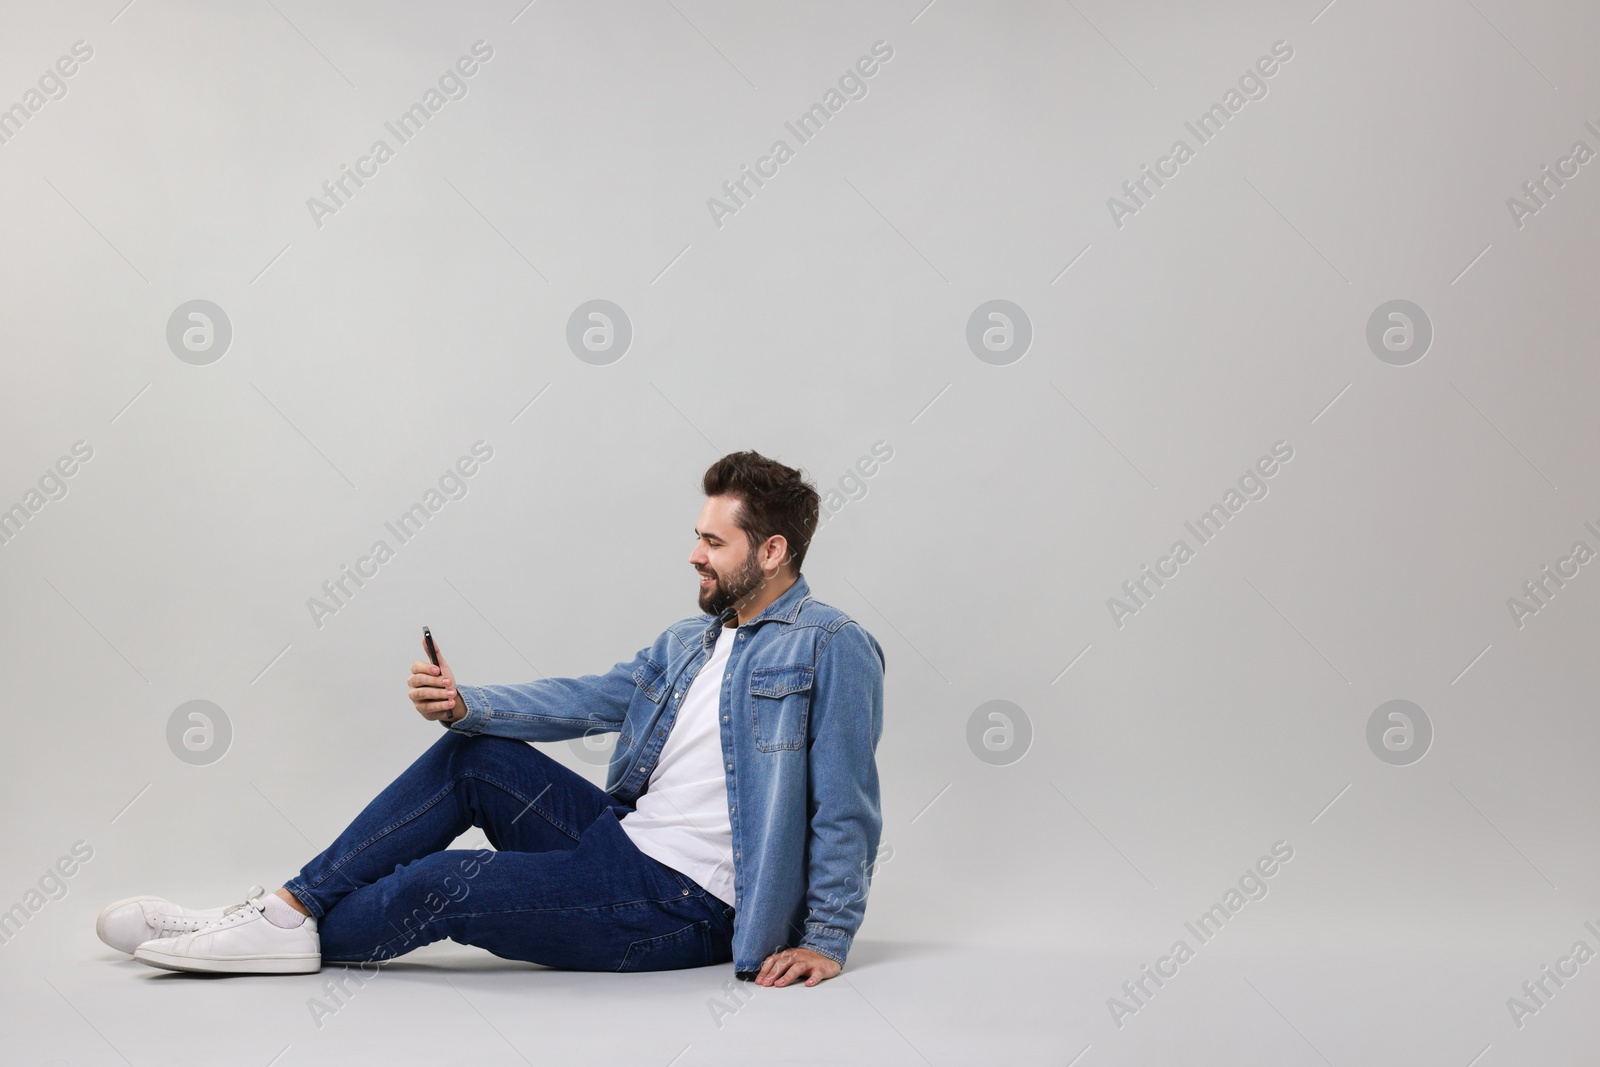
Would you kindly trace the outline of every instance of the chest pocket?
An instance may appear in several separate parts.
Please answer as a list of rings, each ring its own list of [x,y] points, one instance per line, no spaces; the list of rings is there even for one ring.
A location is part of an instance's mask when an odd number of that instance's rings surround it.
[[[659,704],[666,694],[668,688],[665,681],[665,668],[647,659],[636,668],[633,677],[636,685],[648,701],[654,704]]]
[[[651,705],[659,705],[668,692],[665,676],[665,668],[647,659],[634,671],[633,678],[640,695]],[[632,708],[620,727],[617,750],[624,751],[632,747],[635,737],[635,730],[655,713],[652,708],[641,714]]]
[[[806,739],[809,710],[812,694],[814,668],[805,664],[755,668],[750,674],[750,699],[757,750],[768,752],[803,748]]]

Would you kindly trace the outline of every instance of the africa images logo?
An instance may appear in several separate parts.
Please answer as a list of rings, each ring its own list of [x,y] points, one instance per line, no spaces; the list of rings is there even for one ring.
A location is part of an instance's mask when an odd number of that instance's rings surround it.
[[[1294,448],[1287,442],[1279,439],[1272,447],[1269,455],[1263,455],[1237,479],[1237,488],[1230,486],[1220,499],[1194,521],[1183,524],[1197,543],[1193,546],[1181,537],[1172,544],[1170,552],[1155,561],[1154,570],[1146,564],[1137,576],[1121,583],[1126,600],[1114,596],[1107,599],[1107,608],[1117,629],[1124,628],[1124,618],[1135,615],[1149,604],[1159,590],[1180,573],[1180,568],[1196,557],[1199,548],[1214,540],[1228,521],[1242,511],[1247,502],[1265,499],[1270,490],[1267,480],[1275,476],[1294,456]]]
[[[380,168],[395,157],[397,148],[408,143],[420,133],[431,118],[443,110],[448,102],[466,98],[469,91],[469,81],[494,57],[494,48],[481,38],[471,46],[471,55],[463,55],[437,79],[437,87],[427,87],[420,101],[413,103],[392,121],[385,121],[384,127],[396,142],[393,146],[383,137],[376,138],[366,154],[355,159],[354,169],[341,163],[341,174],[322,183],[323,198],[307,197],[306,204],[312,222],[319,231],[323,226],[325,217],[336,215],[367,182],[380,174]]]
[[[1111,220],[1117,229],[1123,228],[1126,218],[1137,214],[1168,181],[1177,177],[1182,167],[1195,157],[1198,146],[1204,146],[1220,134],[1228,122],[1251,101],[1264,99],[1269,93],[1268,82],[1295,56],[1292,46],[1280,39],[1271,46],[1270,55],[1263,55],[1237,79],[1237,88],[1230,86],[1218,101],[1202,112],[1193,123],[1186,121],[1183,125],[1196,142],[1193,146],[1183,138],[1176,139],[1167,154],[1157,158],[1153,171],[1149,165],[1142,165],[1140,175],[1121,184],[1126,200],[1114,196],[1107,199],[1106,204]]]

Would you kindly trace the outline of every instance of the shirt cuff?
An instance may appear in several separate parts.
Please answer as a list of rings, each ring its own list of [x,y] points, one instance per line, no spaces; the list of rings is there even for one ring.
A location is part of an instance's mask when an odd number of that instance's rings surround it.
[[[461,704],[466,710],[466,714],[449,723],[441,723],[450,730],[471,735],[482,733],[488,725],[490,717],[489,703],[479,687],[459,685],[455,688]]]
[[[843,968],[854,935],[837,927],[815,922],[808,922],[805,933],[797,947],[806,948],[832,959]]]

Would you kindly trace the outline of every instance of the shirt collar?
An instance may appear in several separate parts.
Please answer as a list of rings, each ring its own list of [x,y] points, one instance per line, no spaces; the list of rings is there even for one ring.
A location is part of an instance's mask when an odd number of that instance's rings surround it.
[[[770,619],[792,624],[797,619],[801,606],[810,597],[808,584],[803,575],[799,575],[791,586],[746,625],[753,625]],[[707,641],[714,641],[717,627],[725,625],[728,620],[737,617],[737,610],[731,606],[720,616],[716,617],[707,632]]]

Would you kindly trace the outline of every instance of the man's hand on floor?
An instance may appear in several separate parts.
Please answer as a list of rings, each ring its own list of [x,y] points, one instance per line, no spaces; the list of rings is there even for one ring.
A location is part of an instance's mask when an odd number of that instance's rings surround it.
[[[840,973],[841,965],[833,959],[806,948],[792,948],[768,956],[755,980],[756,984],[770,986],[783,986],[804,977],[806,986],[813,986]]]
[[[426,720],[449,722],[461,717],[463,711],[460,707],[461,702],[455,687],[454,675],[446,660],[441,656],[441,666],[436,666],[425,660],[414,661],[408,681],[408,694],[416,709]]]

